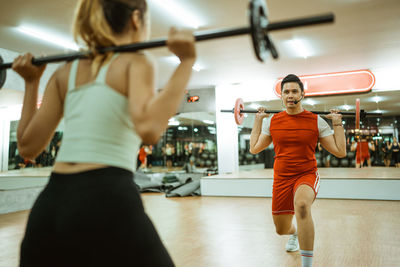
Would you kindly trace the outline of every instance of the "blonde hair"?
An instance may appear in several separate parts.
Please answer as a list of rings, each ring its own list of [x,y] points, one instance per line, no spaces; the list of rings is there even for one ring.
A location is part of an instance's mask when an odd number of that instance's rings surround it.
[[[113,52],[108,52],[104,54],[100,54],[98,51],[99,48],[105,47],[116,46],[116,41],[114,35],[124,32],[128,21],[131,16],[133,10],[139,10],[141,15],[142,21],[147,8],[146,0],[80,0],[78,3],[75,14],[73,26],[73,34],[76,41],[82,39],[89,49],[93,53],[92,74],[96,77],[102,65],[108,62],[114,54]]]

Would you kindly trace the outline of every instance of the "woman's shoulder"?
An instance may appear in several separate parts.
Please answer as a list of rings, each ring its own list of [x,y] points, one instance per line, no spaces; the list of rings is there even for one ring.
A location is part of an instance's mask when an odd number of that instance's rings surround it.
[[[129,65],[138,65],[136,64],[152,67],[155,65],[155,59],[152,55],[147,52],[142,51],[144,52],[121,53],[118,58],[121,58],[121,63],[123,63]]]
[[[59,66],[54,73],[55,77],[59,80],[62,79],[66,79],[70,76],[69,75],[72,64],[73,61],[69,62],[68,62]]]

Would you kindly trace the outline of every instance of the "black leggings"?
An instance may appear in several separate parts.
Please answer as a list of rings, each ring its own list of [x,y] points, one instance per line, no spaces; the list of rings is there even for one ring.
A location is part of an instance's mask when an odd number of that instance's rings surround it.
[[[149,217],[145,214],[140,195],[133,181],[133,173],[123,169],[112,167],[73,174],[62,174],[52,173],[49,182],[37,199],[30,213],[24,238],[21,245],[20,266],[131,266],[174,266],[172,260],[160,239]]]
[[[392,158],[395,164],[399,163],[400,161],[400,153],[399,151],[395,152],[393,150],[392,154]]]

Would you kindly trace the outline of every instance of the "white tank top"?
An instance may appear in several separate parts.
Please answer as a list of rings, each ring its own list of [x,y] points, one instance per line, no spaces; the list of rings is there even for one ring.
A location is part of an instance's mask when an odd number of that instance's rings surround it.
[[[59,162],[95,163],[118,167],[132,171],[136,169],[136,164],[137,154],[141,141],[140,137],[136,134],[129,112],[129,103],[126,97],[110,87],[106,83],[106,76],[108,68],[112,60],[101,68],[95,81],[90,83],[75,87],[76,76],[79,60],[72,62],[67,93],[64,104],[64,119],[65,127],[63,135],[62,142],[56,161]],[[114,55],[113,59],[118,56]]]

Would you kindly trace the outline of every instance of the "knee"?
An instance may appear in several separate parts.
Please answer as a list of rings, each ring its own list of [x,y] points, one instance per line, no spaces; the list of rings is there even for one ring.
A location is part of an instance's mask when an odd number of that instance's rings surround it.
[[[276,233],[279,235],[287,235],[287,234],[289,231],[290,230],[285,228],[287,227],[276,226]]]
[[[296,217],[299,219],[303,219],[307,218],[310,214],[310,205],[304,201],[302,200],[298,200],[300,201],[295,201],[295,207]]]

